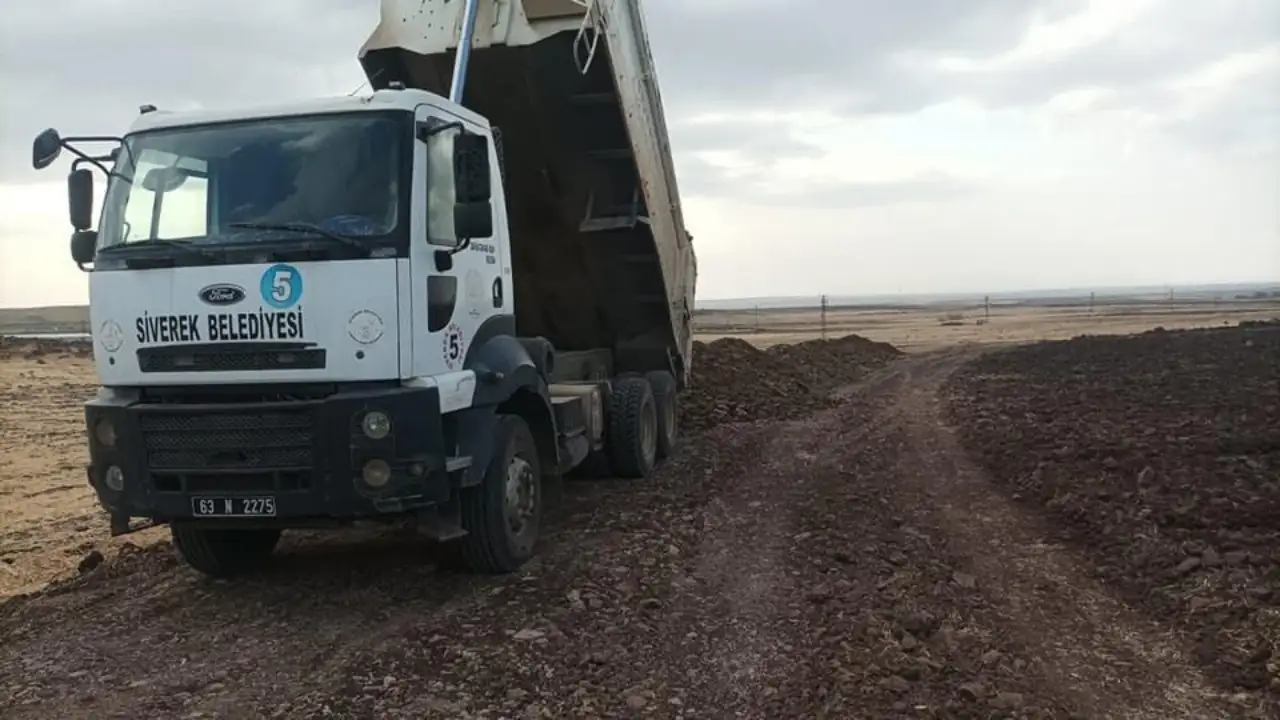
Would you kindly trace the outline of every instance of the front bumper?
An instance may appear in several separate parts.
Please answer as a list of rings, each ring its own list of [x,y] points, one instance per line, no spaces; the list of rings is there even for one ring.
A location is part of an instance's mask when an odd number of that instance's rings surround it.
[[[113,532],[123,532],[131,518],[147,518],[157,522],[196,517],[192,504],[202,498],[271,498],[272,513],[228,521],[302,526],[317,521],[369,518],[426,507],[449,500],[452,489],[446,466],[446,441],[436,388],[381,387],[336,393],[317,399],[267,402],[147,403],[103,396],[87,403],[84,409],[90,445],[88,480],[112,518]],[[367,438],[361,427],[362,416],[376,409],[391,418],[391,433],[377,441]],[[372,459],[383,459],[391,468],[390,482],[375,490],[362,480],[362,469]],[[108,486],[108,470],[114,466],[122,471],[111,473],[119,490]],[[110,432],[98,429],[103,422],[110,423]]]

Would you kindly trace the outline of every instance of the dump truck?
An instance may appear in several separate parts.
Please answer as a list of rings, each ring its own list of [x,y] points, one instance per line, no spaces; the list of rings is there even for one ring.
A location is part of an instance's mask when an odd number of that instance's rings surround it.
[[[33,141],[33,167],[46,168],[65,152],[73,156],[68,180],[72,259],[88,274],[94,360],[101,387],[85,407],[88,449],[87,479],[108,515],[113,536],[166,524],[182,557],[199,572],[224,577],[252,572],[268,561],[285,529],[408,523],[440,543],[446,557],[482,573],[512,573],[534,554],[548,499],[570,473],[643,479],[676,447],[678,395],[689,382],[697,259],[682,214],[655,71],[638,0],[383,0],[380,21],[358,54],[369,84],[350,95],[241,109],[170,112],[146,104],[125,135],[66,137],[47,129]],[[108,179],[95,228],[94,170]]]

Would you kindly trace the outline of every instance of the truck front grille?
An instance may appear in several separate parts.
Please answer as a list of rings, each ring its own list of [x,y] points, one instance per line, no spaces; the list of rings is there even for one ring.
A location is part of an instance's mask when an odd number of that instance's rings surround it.
[[[310,469],[313,460],[314,416],[307,410],[243,410],[194,414],[170,411],[140,413],[139,420],[150,469],[153,473],[176,472],[198,473],[236,471],[252,472],[301,470]]]
[[[179,346],[175,347],[145,348],[136,351],[140,371],[145,373],[206,372],[219,372],[323,369],[326,365],[326,350],[318,348],[285,347],[271,348],[231,348],[215,346]]]

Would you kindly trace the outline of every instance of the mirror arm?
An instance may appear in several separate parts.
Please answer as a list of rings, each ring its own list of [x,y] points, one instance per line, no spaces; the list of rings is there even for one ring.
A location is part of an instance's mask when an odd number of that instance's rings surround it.
[[[416,136],[418,140],[425,142],[431,137],[441,132],[456,128],[465,131],[465,127],[461,121],[454,121],[452,122],[445,122],[436,124],[432,123],[418,123]]]
[[[78,136],[74,137],[62,138],[62,147],[80,158],[73,163],[73,171],[80,162],[88,162],[96,167],[109,177],[113,177],[132,184],[130,179],[119,173],[109,169],[104,165],[105,161],[114,160],[119,149],[123,148],[128,155],[131,164],[136,166],[136,160],[130,148],[123,138],[112,136]],[[107,155],[91,156],[70,145],[71,142],[113,142],[119,146]]]
[[[455,255],[465,250],[470,246],[471,240],[470,238],[462,238],[455,247],[448,250],[448,255]]]
[[[113,142],[119,144],[124,144],[123,138],[115,136],[74,136],[62,138],[64,146],[70,142]]]
[[[76,170],[80,164],[86,162],[92,164],[104,173],[104,175],[110,176],[114,173],[104,165],[99,158],[90,156],[75,148],[64,143],[64,147],[70,152],[77,156],[77,160],[73,161],[72,170]]]

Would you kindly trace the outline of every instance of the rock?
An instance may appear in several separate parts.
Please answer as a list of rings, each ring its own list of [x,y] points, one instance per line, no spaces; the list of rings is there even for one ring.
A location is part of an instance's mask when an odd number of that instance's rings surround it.
[[[540,630],[530,628],[520,630],[513,635],[513,639],[519,641],[532,641],[544,638],[546,633]]]
[[[810,589],[806,594],[806,598],[810,603],[820,604],[825,602],[833,596],[832,588],[826,584],[822,584]]]
[[[1001,652],[993,649],[986,652],[981,656],[981,663],[985,666],[991,666],[999,663],[1003,656]]]
[[[627,697],[625,702],[628,708],[632,710],[640,710],[646,707],[649,701],[644,696],[637,694],[632,694]]]
[[[1179,576],[1185,575],[1195,570],[1201,566],[1202,562],[1200,558],[1196,557],[1190,557],[1185,559],[1174,569],[1174,573]]]
[[[99,551],[95,549],[90,552],[79,562],[78,571],[81,574],[86,574],[95,570],[104,563],[105,559],[104,555]]]
[[[961,697],[966,700],[971,702],[982,698],[985,694],[985,688],[980,684],[975,682],[960,684],[957,689]]]
[[[1222,559],[1218,553],[1212,548],[1208,548],[1201,554],[1201,561],[1205,567],[1213,567],[1219,565],[1222,561]]]
[[[649,597],[651,598],[646,598],[640,601],[639,607],[645,610],[655,610],[660,609],[664,606],[660,599]]]
[[[892,692],[900,694],[908,692],[911,688],[910,682],[904,678],[898,675],[894,675],[880,681],[881,685]]]
[[[961,572],[956,572],[953,576],[955,583],[960,587],[966,589],[972,589],[976,587],[976,577],[970,574]]]
[[[1013,692],[999,692],[992,700],[991,704],[998,709],[1010,711],[1020,709],[1024,704],[1024,697],[1021,693]]]
[[[508,700],[513,702],[520,701],[527,697],[529,692],[521,688],[516,688],[514,687],[507,689],[506,696]]]

